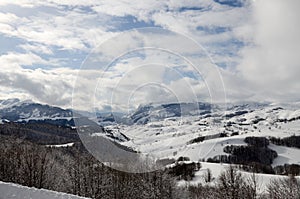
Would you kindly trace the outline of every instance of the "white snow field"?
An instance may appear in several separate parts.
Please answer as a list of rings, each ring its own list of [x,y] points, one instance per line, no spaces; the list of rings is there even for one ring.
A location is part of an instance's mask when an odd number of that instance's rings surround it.
[[[213,186],[215,186],[217,182],[217,180],[216,180],[222,172],[226,170],[230,165],[228,164],[209,163],[205,162],[201,162],[202,166],[200,170],[195,173],[195,177],[190,181],[188,181],[182,180],[178,182],[178,186],[192,185],[196,185],[200,183],[203,184],[207,184]],[[263,193],[267,191],[267,186],[270,182],[271,180],[288,178],[287,176],[273,175],[269,174],[255,173],[255,177],[257,181],[258,189],[258,193]],[[213,179],[210,183],[206,183],[204,179],[204,176],[208,169],[210,169]],[[250,172],[240,171],[242,175],[246,178],[250,178],[249,179],[253,177],[253,173]],[[296,177],[296,178],[300,179],[300,176]]]
[[[153,121],[143,124],[123,125],[117,124],[105,127],[113,132],[117,135],[121,133],[126,135],[130,140],[120,143],[134,149],[142,153],[150,154],[159,159],[170,158],[177,159],[182,156],[188,157],[192,161],[200,161],[203,167],[196,173],[194,178],[190,182],[180,181],[179,185],[204,183],[203,174],[209,168],[212,172],[214,178],[217,178],[221,172],[226,170],[229,164],[202,162],[205,160],[220,155],[228,155],[223,150],[225,146],[232,145],[247,145],[244,141],[245,138],[250,136],[261,137],[274,137],[281,138],[300,135],[300,112],[298,107],[290,106],[281,106],[273,104],[265,107],[246,107],[234,109],[225,113],[219,112],[215,113],[213,117],[201,116],[190,116],[166,118],[160,121]],[[300,164],[300,149],[291,147],[280,146],[270,143],[268,147],[277,152],[278,157],[274,159],[272,166],[288,164]],[[263,174],[256,174],[260,185],[261,193],[265,191],[267,185],[271,179],[282,178],[286,176]],[[199,141],[191,142],[194,138],[205,137],[205,139]],[[241,171],[243,175],[251,177],[252,173]],[[219,123],[213,124],[212,120],[219,120]],[[246,113],[240,114],[235,114],[242,110]],[[234,116],[226,118],[225,114]],[[227,135],[224,137],[219,135],[223,133]],[[217,182],[213,181],[212,185]]]
[[[2,182],[0,180],[0,199],[86,199],[83,197],[81,197],[69,194],[42,189],[33,188],[31,187],[27,187],[12,183],[8,183]]]
[[[217,112],[214,117],[200,116],[190,116],[166,118],[160,121],[149,122],[145,124],[122,125],[118,124],[104,127],[111,131],[117,136],[121,133],[127,136],[131,140],[119,143],[134,149],[139,152],[152,155],[158,158],[172,158],[176,159],[181,156],[189,157],[191,161],[197,161],[210,158],[219,155],[227,155],[223,152],[223,148],[228,145],[246,145],[244,139],[249,136],[262,137],[278,137],[282,138],[300,134],[300,112],[297,108],[293,107],[278,108],[278,106],[271,106],[259,108],[242,108],[246,113],[228,118],[227,119],[224,112]],[[277,152],[278,156],[274,161],[273,166],[293,163],[300,164],[300,149],[278,146],[271,144],[268,146]],[[240,109],[235,109],[225,113],[234,115]],[[205,137],[204,140],[191,143],[192,140],[201,137]],[[212,120],[218,120],[220,123],[213,124]],[[226,137],[220,136],[221,133],[226,134]]]

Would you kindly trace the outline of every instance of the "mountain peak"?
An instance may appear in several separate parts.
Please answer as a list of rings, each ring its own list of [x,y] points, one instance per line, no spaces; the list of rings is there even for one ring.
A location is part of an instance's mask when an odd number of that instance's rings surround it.
[[[22,100],[14,98],[15,99],[0,100],[0,118],[2,121],[19,122],[29,122],[38,121],[42,122],[58,123],[59,125],[66,124],[71,124],[72,116],[72,110],[67,110],[60,108],[34,102],[31,100]]]

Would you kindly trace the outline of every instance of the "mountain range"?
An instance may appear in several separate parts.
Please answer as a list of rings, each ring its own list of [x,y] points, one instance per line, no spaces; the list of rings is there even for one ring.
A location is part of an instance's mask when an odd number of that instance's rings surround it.
[[[64,109],[44,104],[36,103],[29,100],[22,101],[18,99],[10,99],[6,100],[0,100],[0,122],[30,123],[37,123],[37,122],[54,124],[59,125],[71,126],[74,125],[72,113],[71,109]]]
[[[300,136],[300,110],[297,104],[280,104],[260,103],[220,104],[199,103],[183,103],[155,104],[141,105],[136,110],[129,114],[115,113],[95,113],[96,117],[89,118],[79,115],[91,124],[100,127],[94,132],[90,132],[90,136],[104,136],[113,141],[139,152],[153,155],[158,158],[172,158],[176,159],[182,156],[187,156],[190,160],[197,161],[200,159],[216,159],[223,155],[228,155],[224,150],[225,146],[238,145],[247,145],[244,140],[247,137],[285,138],[293,136]],[[43,124],[49,124],[67,127],[76,128],[72,109],[65,109],[48,105],[36,103],[31,101],[22,101],[18,99],[10,99],[6,100],[0,100],[0,123]],[[270,147],[278,153],[278,157],[273,161],[272,165],[281,165],[287,163],[300,163],[298,155],[300,150],[293,148],[281,148],[271,143]],[[72,132],[72,139],[76,139]]]

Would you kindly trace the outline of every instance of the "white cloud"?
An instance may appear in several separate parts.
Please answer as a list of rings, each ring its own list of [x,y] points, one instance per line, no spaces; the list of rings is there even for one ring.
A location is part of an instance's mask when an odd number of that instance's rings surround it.
[[[23,44],[18,46],[28,52],[40,53],[45,54],[52,55],[53,53],[53,51],[48,47],[44,45],[38,44]]]
[[[118,16],[123,16],[130,15],[135,16],[140,20],[149,21],[149,17],[153,11],[157,11],[165,8],[166,4],[167,3],[157,0],[146,1],[142,1],[132,0],[134,1],[127,0],[115,1],[117,0],[114,0],[110,1],[99,1],[98,5],[93,6],[93,9],[97,12],[104,13],[109,15]]]
[[[0,73],[1,91],[0,97],[18,97],[22,99],[27,98],[33,99],[34,101],[51,104],[64,107],[70,108],[72,100],[72,94],[73,84],[75,80],[76,75],[74,70],[61,69],[45,70],[40,69],[32,70],[13,70],[13,67],[12,70],[3,72],[2,70]]]
[[[1,6],[5,6],[14,4],[20,6],[25,7],[29,7],[31,8],[35,6],[37,2],[37,1],[26,0],[14,1],[6,0],[2,0],[0,3]]]
[[[66,50],[80,50],[87,51],[99,44],[101,42],[105,40],[110,33],[106,31],[105,21],[102,22],[98,20],[103,17],[92,13],[84,13],[75,9],[73,10],[65,10],[61,11],[61,8],[56,8],[58,13],[43,13],[39,12],[39,6],[35,7],[25,9],[31,9],[32,14],[25,17],[20,17],[12,13],[0,13],[0,32],[8,37],[13,37],[22,39],[28,42],[33,42],[39,45],[45,46],[49,49],[56,47]],[[22,8],[18,9],[22,12]]]
[[[109,70],[101,80],[103,94],[109,95],[118,83],[122,84],[115,96],[116,103],[125,105],[130,99],[123,97],[132,95],[132,99],[136,104],[148,101],[162,100],[158,96],[170,101],[174,100],[175,93],[186,100],[194,98],[194,94],[202,100],[222,98],[222,86],[219,77],[219,71],[223,78],[228,98],[232,100],[242,100],[246,99],[261,100],[299,100],[299,77],[300,73],[298,53],[300,52],[299,27],[298,0],[263,0],[241,7],[223,6],[211,0],[198,1],[194,0],[184,1],[169,0],[165,1],[154,0],[146,1],[135,0],[87,1],[50,0],[46,1],[33,0],[11,1],[4,0],[0,2],[1,9],[13,5],[17,8],[13,11],[0,11],[0,35],[7,38],[22,40],[16,47],[23,52],[10,51],[0,55],[1,73],[1,89],[0,96],[31,97],[42,102],[65,106],[69,106],[72,96],[72,90],[78,70],[74,69],[60,67],[62,57],[59,53],[63,51],[69,53],[84,54],[118,33],[118,28],[129,29],[135,25],[122,23],[129,16],[133,16],[137,23],[160,26],[166,29],[183,33],[202,45],[205,49],[199,51],[198,46],[185,42],[172,35],[163,36],[159,33],[151,32],[146,36],[142,34],[121,37],[100,49],[107,57],[100,57],[104,63],[129,50],[136,48],[148,46],[160,47],[188,57],[196,54],[199,56],[190,60],[200,63],[198,68],[203,81],[196,80],[186,74],[195,71],[195,68],[185,67],[180,68],[181,78],[176,78],[166,67],[175,67],[184,63],[179,61],[182,57],[166,56],[167,52],[150,51],[142,52],[138,56],[126,57]],[[86,70],[80,71],[81,77],[76,81],[79,91],[77,96],[84,109],[87,98],[93,98],[95,82],[103,73],[105,66],[99,66],[99,60],[94,60],[97,65]],[[218,70],[207,56],[207,51],[218,62],[229,63],[238,63],[238,67],[233,66]],[[237,47],[230,43],[234,40],[243,40],[247,46],[241,50],[242,46]],[[24,69],[23,66],[38,66],[47,65],[51,69]],[[99,101],[99,107],[106,107],[110,103],[106,101]],[[153,67],[141,70],[136,68],[147,64]],[[149,86],[139,87],[149,82]],[[114,23],[115,19],[123,19]],[[162,68],[156,68],[160,63]]]
[[[253,5],[253,35],[248,34],[248,38],[245,40],[252,41],[254,45],[248,46],[241,51],[242,61],[237,69],[242,78],[250,85],[255,88],[254,94],[257,98],[282,101],[300,100],[299,90],[300,86],[299,78],[300,74],[300,66],[299,68],[300,59],[299,55],[300,49],[300,20],[299,22],[300,14],[298,10],[300,6],[300,2],[296,0],[288,0],[284,1],[276,0],[266,0],[262,1],[256,1]]]
[[[28,66],[36,64],[47,64],[48,62],[39,56],[35,54],[31,53],[26,54],[10,52],[6,54],[0,56],[1,69],[6,70],[4,69],[13,70],[21,70],[22,68],[22,66]]]
[[[112,42],[105,43],[109,48],[101,46],[87,59],[80,72],[78,81],[81,83],[75,93],[75,107],[88,107],[91,109],[95,105],[87,99],[91,99],[95,101],[98,108],[104,108],[110,106],[119,109],[126,109],[128,102],[136,104],[130,104],[130,107],[136,107],[140,104],[144,104],[148,102],[188,102],[201,100],[216,102],[224,102],[223,89],[223,85],[218,72],[217,67],[213,65],[203,49],[191,40],[181,36],[172,34],[167,36],[157,30],[152,30],[152,33],[133,35],[120,35],[120,38],[112,38]],[[140,48],[138,51],[122,57],[108,68],[104,68],[109,64],[109,59],[105,63],[99,57],[103,56],[102,52],[108,52],[108,57],[112,58],[136,48]],[[87,69],[94,71],[98,71],[99,77],[88,78],[84,73]],[[128,38],[127,42],[121,42],[124,38]],[[141,48],[141,47],[153,46],[155,48]],[[116,47],[117,51],[110,52]],[[84,96],[81,89],[85,89]],[[136,42],[130,42],[133,38]],[[121,48],[117,48],[120,43]],[[85,87],[80,86],[85,85]]]
[[[8,13],[4,14],[5,13],[0,13],[0,23],[13,23],[15,22],[20,18],[16,16],[16,15],[12,13]]]

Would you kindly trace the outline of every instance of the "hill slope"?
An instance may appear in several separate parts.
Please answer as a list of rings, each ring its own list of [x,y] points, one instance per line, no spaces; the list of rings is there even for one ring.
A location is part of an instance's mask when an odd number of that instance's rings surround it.
[[[36,103],[29,100],[22,101],[18,99],[9,99],[7,100],[0,100],[0,123],[7,122],[30,123],[48,123],[52,124],[69,126],[73,126],[74,124],[72,117],[72,111],[67,109],[63,109],[58,107],[48,106],[50,105]]]
[[[188,156],[192,161],[205,160],[221,155],[229,155],[223,151],[226,146],[235,145],[248,145],[243,141],[247,137],[276,137],[281,138],[293,136],[293,135],[300,136],[300,110],[295,106],[291,105],[287,106],[272,104],[263,104],[253,103],[251,104],[230,105],[225,111],[221,108],[215,108],[212,110],[210,106],[201,106],[197,114],[171,114],[178,112],[178,105],[166,105],[149,108],[151,106],[141,107],[134,113],[128,117],[134,118],[134,122],[132,125],[114,124],[104,128],[113,133],[126,135],[129,139],[121,144],[128,146],[139,152],[147,154],[151,154],[158,158],[172,158],[176,159],[181,156]],[[282,165],[286,163],[293,164],[299,164],[300,155],[300,149],[295,148],[289,149],[289,147],[270,144],[270,148],[278,153],[278,157],[274,160],[273,165]],[[155,119],[150,120],[150,116]],[[186,107],[187,103],[182,106]]]
[[[26,198],[35,199],[67,199],[65,198],[72,199],[84,199],[84,197],[81,197],[69,194],[58,192],[43,189],[39,189],[27,187],[12,183],[8,183],[2,182],[0,180],[0,198],[3,199],[22,199]]]

